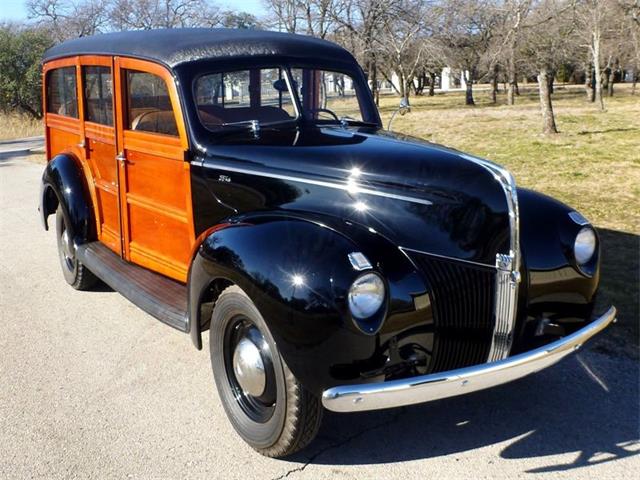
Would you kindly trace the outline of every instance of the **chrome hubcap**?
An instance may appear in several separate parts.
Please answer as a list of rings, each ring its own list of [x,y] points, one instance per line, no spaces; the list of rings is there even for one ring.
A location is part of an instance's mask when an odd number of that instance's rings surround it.
[[[73,260],[73,254],[71,250],[70,242],[67,230],[65,229],[63,234],[62,235],[63,255],[64,253],[65,258],[69,261]]]
[[[255,397],[259,397],[265,392],[266,384],[266,376],[264,363],[259,348],[248,338],[244,337],[237,343],[233,356],[233,370],[238,383],[245,394]]]

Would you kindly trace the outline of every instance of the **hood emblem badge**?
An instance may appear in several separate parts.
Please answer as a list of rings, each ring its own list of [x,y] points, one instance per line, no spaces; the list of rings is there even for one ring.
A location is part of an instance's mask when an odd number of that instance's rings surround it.
[[[351,264],[355,270],[360,271],[373,268],[371,264],[367,258],[363,253],[359,252],[353,252],[348,254],[348,258]]]

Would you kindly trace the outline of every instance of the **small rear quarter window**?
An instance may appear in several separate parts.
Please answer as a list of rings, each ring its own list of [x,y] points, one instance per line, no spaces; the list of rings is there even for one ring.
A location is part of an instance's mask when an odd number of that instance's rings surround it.
[[[113,126],[113,93],[111,71],[110,67],[100,66],[90,66],[88,67],[83,67],[83,75],[85,98],[85,120],[109,126]]]
[[[69,117],[78,118],[78,105],[77,96],[76,73],[75,67],[65,67],[52,70],[47,73],[46,81],[47,87],[47,112],[61,115]]]

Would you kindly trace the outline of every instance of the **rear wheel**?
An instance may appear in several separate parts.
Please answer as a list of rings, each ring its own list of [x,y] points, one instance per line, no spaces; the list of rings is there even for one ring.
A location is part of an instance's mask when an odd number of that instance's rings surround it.
[[[321,423],[322,405],[318,398],[301,385],[281,357],[264,320],[253,303],[239,287],[233,286],[226,289],[217,300],[213,311],[210,332],[210,350],[213,373],[219,395],[229,419],[238,434],[251,446],[261,454],[272,457],[281,457],[289,455],[301,449],[313,440]]]
[[[57,243],[60,262],[65,280],[74,288],[78,290],[87,290],[93,287],[97,282],[97,277],[90,271],[76,258],[74,245],[70,234],[61,208],[59,207],[56,212],[56,223]]]

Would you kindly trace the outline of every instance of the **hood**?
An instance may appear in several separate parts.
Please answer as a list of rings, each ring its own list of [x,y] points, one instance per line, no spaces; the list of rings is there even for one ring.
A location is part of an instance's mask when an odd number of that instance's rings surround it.
[[[200,148],[207,153],[193,163],[202,165],[209,179],[211,193],[234,213],[262,210],[285,210],[327,215],[362,225],[381,234],[400,247],[487,264],[495,265],[496,253],[509,253],[509,210],[503,188],[493,172],[479,160],[460,152],[402,135],[370,129],[345,129],[331,126],[319,128],[261,130],[257,139],[247,132],[232,133]]]

